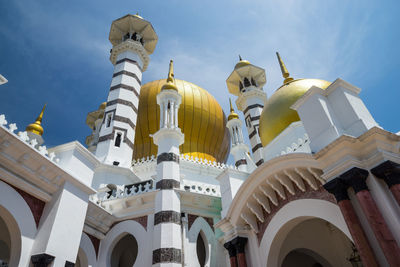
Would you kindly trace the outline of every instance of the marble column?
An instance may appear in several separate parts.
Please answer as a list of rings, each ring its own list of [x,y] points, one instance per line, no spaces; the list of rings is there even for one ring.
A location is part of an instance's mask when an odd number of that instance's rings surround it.
[[[239,267],[247,267],[246,259],[245,254],[245,246],[247,242],[247,238],[243,237],[237,237],[231,241],[234,246],[235,246],[237,255],[236,255],[238,266]]]
[[[364,266],[367,267],[374,267],[378,266],[375,256],[362,227],[348,196],[347,189],[347,185],[340,178],[336,178],[324,184],[324,187],[327,191],[335,196],[336,200],[341,211],[354,242],[357,249],[359,253]]]
[[[355,167],[340,176],[341,179],[354,189],[356,196],[365,215],[390,266],[400,266],[400,249],[389,228],[370,193],[366,183],[366,179],[370,173],[366,170]]]
[[[392,194],[396,200],[399,206],[400,206],[400,164],[388,160],[379,165],[371,170],[372,174],[378,178],[383,179],[389,188]]]

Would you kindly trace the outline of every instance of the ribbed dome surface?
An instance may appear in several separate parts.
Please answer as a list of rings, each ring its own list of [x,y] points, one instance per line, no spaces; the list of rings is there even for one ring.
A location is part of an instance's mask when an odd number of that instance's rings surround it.
[[[182,96],[182,103],[180,106],[178,114],[178,124],[185,136],[184,144],[179,148],[182,154],[214,161],[225,162],[228,156],[230,144],[229,132],[226,126],[226,117],[222,109],[219,104],[212,95],[202,88],[192,83],[183,80],[175,79],[175,83],[179,92]],[[156,101],[156,97],[162,86],[166,83],[165,79],[150,82],[141,86],[138,113],[133,158],[136,159],[153,155],[157,155],[157,147],[153,142],[149,135],[154,133],[159,130],[160,111]]]
[[[263,147],[267,145],[293,122],[301,120],[300,119],[296,111],[289,108],[314,85],[322,89],[326,89],[331,83],[327,81],[318,79],[297,79],[283,85],[278,89],[274,93],[267,101],[264,107],[260,118],[260,122],[259,126],[260,136]]]

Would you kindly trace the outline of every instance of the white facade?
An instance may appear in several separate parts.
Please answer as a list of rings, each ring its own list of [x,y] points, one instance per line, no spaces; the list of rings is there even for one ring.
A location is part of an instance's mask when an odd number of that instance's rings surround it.
[[[250,154],[241,129],[242,122],[236,117],[226,123],[231,135],[231,150],[236,166],[180,154],[180,147],[184,142],[184,134],[178,124],[178,113],[183,98],[175,87],[171,61],[167,86],[157,94],[157,102],[160,107],[160,128],[152,137],[158,148],[157,156],[131,160],[135,132],[129,120],[136,124],[137,116],[132,107],[138,107],[138,96],[129,89],[136,88],[140,94],[141,73],[149,65],[149,56],[155,48],[157,37],[150,23],[137,15],[128,15],[113,22],[109,38],[114,47],[110,58],[115,68],[110,91],[106,105],[90,115],[93,133],[88,148],[75,141],[48,149],[30,133],[17,131],[17,125],[7,121],[5,115],[0,115],[0,266],[77,266],[81,267],[152,266],[226,267],[231,266],[349,266],[353,263],[363,261],[364,266],[399,266],[400,220],[400,136],[380,128],[358,95],[359,89],[339,79],[324,90],[312,86],[292,107],[298,112],[301,120],[292,123],[267,145]],[[266,96],[261,88],[266,82],[265,71],[240,60],[247,72],[236,67],[227,82],[230,92],[238,96],[238,107],[249,116],[251,124],[248,128],[252,146],[261,144],[257,126]],[[240,88],[238,81],[247,75],[253,76],[255,85]],[[148,30],[117,31],[127,25],[146,26]],[[340,192],[329,187],[336,181],[346,183]],[[118,130],[124,134],[119,147],[115,146]],[[112,114],[109,127],[107,114]]]

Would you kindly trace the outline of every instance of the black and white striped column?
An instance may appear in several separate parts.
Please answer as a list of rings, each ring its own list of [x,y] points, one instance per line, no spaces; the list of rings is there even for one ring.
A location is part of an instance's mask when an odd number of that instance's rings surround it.
[[[264,162],[263,157],[262,146],[260,137],[259,132],[259,122],[261,114],[263,109],[264,103],[262,99],[253,98],[245,102],[253,102],[246,106],[243,110],[245,122],[247,128],[253,156],[255,162],[257,166],[261,165]]]
[[[155,202],[153,250],[152,261],[153,266],[182,266],[182,244],[181,221],[181,216],[180,197],[176,191],[180,186],[179,155],[173,152],[165,152],[158,155],[157,160],[157,174],[158,178],[156,184],[156,189],[159,189],[155,198]]]
[[[96,156],[105,163],[126,167],[130,167],[135,136],[135,129],[137,120],[137,116],[142,75],[143,62],[134,49],[130,50],[129,49],[118,54],[115,63],[113,76],[110,88],[105,111],[104,118],[100,132],[99,139],[96,151]]]
[[[155,207],[153,237],[153,247],[152,262],[153,266],[162,266],[175,267],[182,266],[182,242],[181,219],[181,206],[179,193],[175,190],[180,188],[179,148],[184,141],[184,136],[178,125],[178,111],[182,98],[175,84],[173,70],[173,63],[171,59],[169,67],[169,72],[167,82],[161,89],[157,96],[157,102],[160,107],[160,129],[153,136],[153,141],[158,147],[156,188],[158,191],[155,198]]]

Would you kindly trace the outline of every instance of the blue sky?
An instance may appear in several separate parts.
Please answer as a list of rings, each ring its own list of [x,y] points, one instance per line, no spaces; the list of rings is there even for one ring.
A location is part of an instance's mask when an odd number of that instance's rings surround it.
[[[279,66],[274,53],[279,50],[293,78],[317,78],[333,81],[339,77],[361,88],[361,96],[378,123],[384,128],[393,132],[400,132],[399,107],[400,90],[397,81],[400,76],[399,28],[400,22],[398,1],[297,0],[267,1],[176,1],[49,1],[14,1],[0,0],[0,73],[10,81],[0,87],[0,114],[5,114],[8,121],[17,123],[21,130],[35,119],[45,102],[49,104],[44,117],[45,139],[48,147],[75,140],[82,142],[91,131],[85,124],[86,114],[96,109],[107,97],[113,67],[108,58],[111,45],[107,40],[111,21],[128,13],[138,13],[152,23],[159,37],[159,41],[147,71],[143,75],[143,83],[166,77],[169,59],[174,59],[175,76],[199,85],[214,95],[226,112],[228,112],[228,93],[225,81],[238,59],[238,55],[267,70],[267,83],[264,89],[270,96],[282,83]]]

